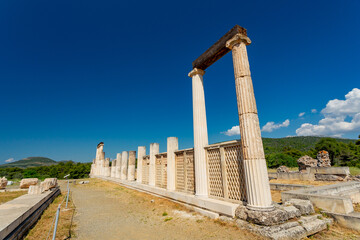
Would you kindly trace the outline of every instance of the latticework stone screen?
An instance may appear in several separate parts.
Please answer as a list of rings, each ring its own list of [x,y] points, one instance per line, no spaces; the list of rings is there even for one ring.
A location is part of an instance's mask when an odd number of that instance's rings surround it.
[[[194,163],[194,153],[192,148],[191,150],[187,150],[179,151],[175,153],[176,181],[176,190],[179,191],[191,193],[194,193],[195,189],[195,184]]]
[[[149,171],[150,157],[148,156],[144,156],[143,160],[142,175],[142,183],[145,184],[149,184]]]
[[[156,172],[155,177],[155,184],[157,187],[166,188],[167,186],[167,154],[165,153],[160,154],[156,155],[155,168]]]
[[[235,142],[213,145],[207,148],[208,179],[209,193],[210,196],[216,198],[221,198],[222,200],[239,201],[246,201],[246,192],[244,174],[243,166],[243,162],[241,158],[241,153],[240,142],[236,141]]]

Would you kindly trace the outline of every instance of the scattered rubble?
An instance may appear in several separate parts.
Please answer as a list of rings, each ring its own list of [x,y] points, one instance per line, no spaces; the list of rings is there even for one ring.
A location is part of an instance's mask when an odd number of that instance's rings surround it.
[[[329,157],[329,153],[327,151],[323,150],[321,151],[319,151],[317,155],[318,164],[316,165],[319,167],[331,167],[331,162]]]
[[[297,161],[299,167],[299,171],[306,171],[306,168],[311,167],[317,167],[318,163],[318,160],[316,159],[314,159],[307,155],[300,157]]]
[[[278,168],[277,169],[278,174],[280,172],[290,172],[289,168],[285,166],[281,166]]]

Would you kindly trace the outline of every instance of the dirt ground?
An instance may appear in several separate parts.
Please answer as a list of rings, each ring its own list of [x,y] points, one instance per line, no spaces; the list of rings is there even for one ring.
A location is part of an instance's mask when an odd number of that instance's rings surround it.
[[[78,239],[99,239],[103,240],[110,239],[253,239],[263,239],[254,234],[237,228],[237,227],[204,217],[188,210],[181,205],[173,202],[144,193],[122,187],[116,184],[95,179],[90,179],[90,183],[85,185],[70,185],[73,192],[73,201],[77,208],[75,218],[75,222],[77,226],[75,233]]]

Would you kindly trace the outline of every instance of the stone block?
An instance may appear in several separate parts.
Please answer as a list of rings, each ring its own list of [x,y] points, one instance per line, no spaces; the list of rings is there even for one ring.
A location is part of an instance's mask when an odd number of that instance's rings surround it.
[[[29,187],[28,194],[32,195],[33,194],[42,194],[40,193],[44,192],[43,188],[40,184],[40,186],[36,185],[30,185]]]
[[[47,178],[43,181],[45,182],[43,182],[39,185],[42,186],[44,191],[46,191],[50,189],[54,188],[58,186],[57,183],[57,178]]]
[[[281,209],[287,212],[289,216],[288,215],[289,219],[296,218],[300,217],[301,215],[301,213],[299,209],[295,207],[290,205],[291,206],[282,206]]]
[[[315,212],[312,204],[309,200],[295,199],[291,199],[286,202],[285,201],[285,205],[292,205],[300,211],[301,215],[306,215],[311,214]]]
[[[5,189],[8,183],[8,182],[6,178],[7,177],[4,177],[0,178],[0,189]]]
[[[314,159],[307,155],[300,157],[297,161],[299,167],[299,171],[306,171],[306,168],[311,167],[317,167],[318,163],[318,160],[316,159]]]
[[[341,177],[336,175],[326,174],[315,174],[315,179],[318,181],[342,181],[345,179]]]
[[[278,174],[280,172],[290,172],[289,168],[285,166],[281,166],[278,168],[277,169]]]
[[[36,178],[25,178],[27,179],[22,179],[20,183],[20,187],[21,189],[28,188],[29,188],[29,186],[33,185],[37,185],[38,183],[38,179]]]

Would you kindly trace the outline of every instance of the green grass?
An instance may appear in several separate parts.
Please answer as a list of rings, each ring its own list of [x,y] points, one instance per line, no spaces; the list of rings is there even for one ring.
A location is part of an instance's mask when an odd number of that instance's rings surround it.
[[[350,174],[353,176],[359,175],[360,173],[360,168],[354,167],[349,167],[350,171]]]

